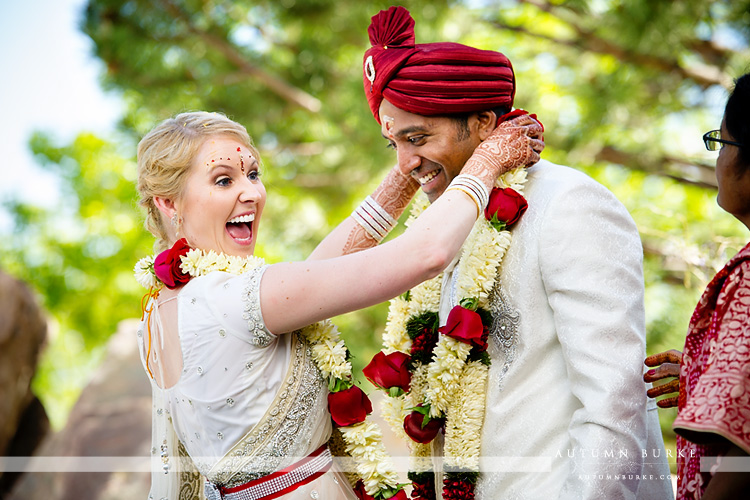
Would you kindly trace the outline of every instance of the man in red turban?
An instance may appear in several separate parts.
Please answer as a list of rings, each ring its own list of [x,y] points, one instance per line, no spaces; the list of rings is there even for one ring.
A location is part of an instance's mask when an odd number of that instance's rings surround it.
[[[642,248],[637,228],[626,209],[607,189],[579,171],[543,160],[506,175],[493,192],[489,207],[510,243],[492,277],[482,273],[486,253],[470,246],[482,238],[468,239],[461,261],[444,272],[438,312],[442,334],[463,330],[453,311],[462,303],[461,289],[492,289],[488,296],[476,298],[489,320],[487,348],[491,363],[487,380],[473,381],[485,395],[482,430],[469,432],[465,426],[477,424],[476,412],[458,411],[459,418],[448,416],[444,433],[438,433],[431,446],[447,465],[472,463],[449,458],[455,450],[477,449],[474,439],[479,439],[479,478],[460,472],[442,472],[436,461],[435,488],[445,498],[508,499],[512,498],[577,499],[626,498],[672,498],[669,470],[656,411],[649,411],[642,376],[645,342]],[[364,94],[384,137],[395,150],[405,185],[416,180],[431,202],[451,187],[472,191],[471,183],[458,173],[496,126],[508,130],[508,144],[491,153],[502,157],[516,154],[513,138],[526,135],[539,153],[542,126],[523,110],[512,110],[516,89],[512,65],[504,54],[449,42],[416,44],[412,16],[402,7],[392,7],[375,15],[368,30],[371,45],[363,59]],[[429,473],[410,474],[420,499],[429,496]],[[426,349],[421,339],[395,347],[391,330],[387,346],[415,357],[414,348]],[[450,440],[459,434],[465,442],[451,449]],[[392,326],[402,314],[398,308],[391,310]],[[433,401],[411,401],[412,407]]]

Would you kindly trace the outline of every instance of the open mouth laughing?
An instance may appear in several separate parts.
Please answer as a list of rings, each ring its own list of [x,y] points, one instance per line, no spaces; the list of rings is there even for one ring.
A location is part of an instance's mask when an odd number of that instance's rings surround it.
[[[252,225],[255,218],[255,213],[247,213],[235,217],[229,220],[226,224],[226,230],[233,240],[240,244],[244,245],[251,244],[253,235]]]

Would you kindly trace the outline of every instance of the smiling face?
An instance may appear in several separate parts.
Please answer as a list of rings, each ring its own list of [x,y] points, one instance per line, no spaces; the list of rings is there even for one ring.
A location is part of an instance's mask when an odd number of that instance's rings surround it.
[[[192,247],[224,253],[228,255],[248,256],[253,254],[257,239],[259,221],[266,201],[266,191],[260,179],[259,162],[248,148],[232,136],[214,136],[207,138],[194,158],[182,195],[174,205],[182,220],[179,230],[180,237],[185,237]]]
[[[468,117],[468,134],[462,130],[456,120],[446,117],[428,117],[407,112],[398,108],[384,99],[380,107],[381,133],[397,151],[399,168],[406,175],[410,175],[418,181],[430,202],[434,202],[446,189],[454,177],[458,175],[478,144],[494,129],[494,112],[481,112]]]

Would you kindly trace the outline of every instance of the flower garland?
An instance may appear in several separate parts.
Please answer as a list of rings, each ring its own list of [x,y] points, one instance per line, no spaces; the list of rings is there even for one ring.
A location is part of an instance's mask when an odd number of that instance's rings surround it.
[[[354,459],[358,479],[355,492],[361,500],[373,499],[382,500],[389,499],[408,500],[391,459],[388,455],[382,441],[382,434],[378,426],[367,417],[373,409],[369,399],[360,388],[353,383],[349,352],[336,326],[328,319],[300,329],[300,334],[306,338],[310,347],[313,361],[328,384],[329,392],[328,401],[331,418],[343,437],[346,452]],[[150,291],[144,296],[142,307],[143,313],[150,315],[160,290],[165,286],[175,288],[195,277],[204,276],[216,271],[221,271],[239,275],[264,265],[264,259],[255,256],[245,257],[233,256],[190,248],[185,239],[180,239],[171,248],[154,257],[150,256],[139,260],[134,269],[136,281]],[[151,349],[150,321],[148,321],[148,354]]]
[[[495,284],[503,258],[511,242],[511,235],[507,228],[516,222],[528,207],[522,193],[526,178],[526,168],[519,168],[498,177],[484,218],[479,218],[462,248],[460,259],[455,271],[455,289],[458,305],[451,310],[445,326],[440,328],[438,314],[443,279],[442,275],[422,283],[402,296],[391,300],[383,340],[383,349],[364,370],[364,375],[377,386],[387,390],[390,397],[385,399],[381,411],[384,419],[398,435],[409,438],[412,458],[409,475],[413,485],[412,499],[436,499],[431,458],[431,441],[442,428],[445,433],[444,454],[446,474],[443,479],[443,499],[474,499],[474,488],[479,475],[479,460],[485,408],[485,390],[489,372],[490,360],[486,351],[491,315],[488,311],[490,293]],[[422,213],[428,204],[426,199],[422,198],[415,202],[407,225]]]

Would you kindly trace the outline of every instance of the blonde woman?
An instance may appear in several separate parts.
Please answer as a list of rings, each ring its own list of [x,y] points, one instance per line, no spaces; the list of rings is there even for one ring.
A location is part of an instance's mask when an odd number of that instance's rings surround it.
[[[262,179],[261,159],[244,128],[219,113],[183,113],[161,123],[141,140],[138,149],[138,190],[147,214],[146,227],[155,235],[158,256],[137,266],[142,283],[151,287],[138,336],[144,366],[151,380],[154,396],[153,458],[156,463],[150,499],[197,498],[204,487],[207,498],[356,498],[349,483],[331,469],[330,453],[326,446],[332,428],[328,397],[331,380],[347,380],[347,362],[326,360],[318,348],[309,349],[310,338],[300,333],[304,327],[337,315],[385,301],[440,273],[452,260],[481,212],[496,176],[512,168],[537,162],[543,146],[540,124],[525,116],[497,128],[467,163],[458,181],[398,238],[378,246],[419,187],[393,169],[372,195],[326,238],[307,261],[265,265],[253,256],[267,195]],[[368,404],[360,400],[335,407],[334,421],[343,427],[359,420],[355,414]],[[356,385],[344,391],[359,398]],[[500,145],[505,155],[496,155]]]

